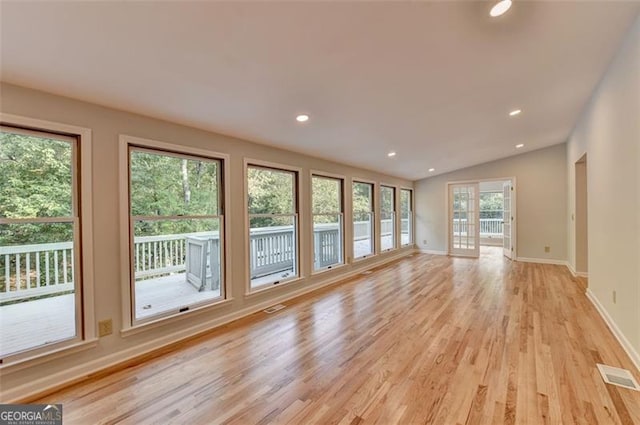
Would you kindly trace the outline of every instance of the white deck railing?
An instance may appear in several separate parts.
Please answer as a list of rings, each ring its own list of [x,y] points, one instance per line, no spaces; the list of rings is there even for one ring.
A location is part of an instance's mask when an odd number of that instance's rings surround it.
[[[4,276],[3,282],[0,286],[0,301],[21,298],[26,294],[30,297],[73,290],[74,263],[73,246],[71,242],[54,243],[14,246],[0,246],[0,269]]]
[[[499,218],[497,219],[480,219],[480,237],[489,236],[503,236],[503,219]],[[454,233],[466,234],[468,228],[466,219],[454,219],[453,228]]]
[[[13,301],[55,293],[69,292],[74,290],[74,263],[73,246],[71,242],[54,243],[0,247],[0,302]],[[181,273],[186,271],[186,238],[192,236],[199,237],[206,236],[214,243],[219,237],[217,232],[193,233],[138,237],[134,239],[134,253],[133,266],[136,280],[147,279],[172,273]],[[290,226],[251,229],[250,237],[251,278],[253,278],[293,268],[296,253],[294,247],[294,228]],[[338,263],[343,257],[339,224],[320,224],[314,226],[315,264],[317,268]],[[354,222],[354,241],[371,239],[371,222]],[[211,270],[219,270],[218,255],[209,255],[207,268]],[[392,235],[391,220],[383,220],[381,224],[382,236]],[[408,220],[402,220],[402,235],[409,231]]]

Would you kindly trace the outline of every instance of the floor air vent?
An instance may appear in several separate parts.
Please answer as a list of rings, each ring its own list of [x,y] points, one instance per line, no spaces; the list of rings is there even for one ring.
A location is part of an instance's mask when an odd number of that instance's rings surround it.
[[[640,391],[640,387],[630,371],[623,369],[605,365],[601,364],[596,364],[603,379],[606,383],[630,389],[637,391]]]
[[[264,310],[263,311],[268,314],[271,314],[285,308],[285,306],[281,304],[277,304],[279,305],[272,306]]]

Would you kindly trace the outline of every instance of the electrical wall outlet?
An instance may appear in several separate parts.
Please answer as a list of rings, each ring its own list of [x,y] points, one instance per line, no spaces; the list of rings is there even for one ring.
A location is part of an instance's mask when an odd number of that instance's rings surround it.
[[[551,252],[550,251],[550,246],[545,246],[544,248],[544,252],[547,253]]]
[[[427,240],[423,240],[423,245],[427,245]]]
[[[98,322],[98,329],[99,337],[110,335],[113,333],[112,319],[107,319]]]

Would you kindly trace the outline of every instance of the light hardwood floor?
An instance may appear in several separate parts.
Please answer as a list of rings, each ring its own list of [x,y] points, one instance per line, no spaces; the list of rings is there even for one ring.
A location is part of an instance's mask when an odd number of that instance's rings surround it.
[[[125,423],[130,424],[264,424],[273,423],[314,424],[626,424],[640,424],[640,393],[604,384],[595,367],[597,361],[632,370],[633,366],[584,294],[584,288],[561,266],[509,262],[495,252],[478,260],[420,254],[398,261],[373,273],[287,303],[287,308],[273,315],[258,313],[180,345],[176,349],[126,369],[73,386],[39,401],[64,403],[65,424]]]

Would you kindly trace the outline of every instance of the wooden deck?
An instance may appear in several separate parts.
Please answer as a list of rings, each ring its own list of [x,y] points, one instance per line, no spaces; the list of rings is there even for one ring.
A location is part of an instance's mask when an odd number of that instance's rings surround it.
[[[75,337],[75,302],[73,293],[59,296],[4,306],[0,306],[0,354],[14,353],[50,342],[56,342]]]
[[[480,260],[418,254],[349,281],[284,304],[288,307],[272,315],[258,313],[176,346],[170,351],[102,377],[94,378],[37,400],[41,403],[64,403],[64,424],[286,424],[493,424],[640,424],[640,397],[637,392],[604,384],[594,365],[599,362],[632,370],[638,380],[640,375],[585,295],[583,287],[561,266],[512,262],[502,257],[500,249],[483,248]]]
[[[174,275],[140,281],[136,283],[136,318],[141,319],[163,312],[174,310],[178,310],[182,307],[206,301],[220,296],[220,290],[200,292],[190,284],[186,282],[184,273]]]
[[[2,354],[13,353],[50,342],[57,342],[75,336],[75,303],[73,294],[69,294],[8,305],[0,307],[0,326],[2,330],[0,338],[0,348]],[[219,290],[198,292],[192,285],[186,283],[184,273],[136,282],[136,313],[139,320],[158,313],[205,301],[220,296]]]

